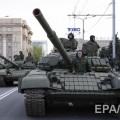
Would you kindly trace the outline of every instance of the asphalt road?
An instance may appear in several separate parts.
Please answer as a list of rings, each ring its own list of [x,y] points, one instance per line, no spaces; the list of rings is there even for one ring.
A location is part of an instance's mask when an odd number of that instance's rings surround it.
[[[94,107],[88,106],[70,106],[67,104],[60,104],[48,105],[47,115],[44,117],[34,118],[36,117],[30,117],[26,116],[25,112],[24,103],[24,95],[20,94],[17,90],[17,86],[14,87],[0,88],[0,120],[118,120],[118,118],[113,114],[95,114],[94,111]]]

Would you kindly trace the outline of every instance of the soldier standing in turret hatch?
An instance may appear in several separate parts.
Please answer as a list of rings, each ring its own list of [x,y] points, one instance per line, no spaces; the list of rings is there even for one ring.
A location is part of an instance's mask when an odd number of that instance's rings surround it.
[[[97,56],[98,49],[100,48],[100,47],[95,40],[95,36],[93,35],[90,36],[90,41],[88,41],[88,42],[83,44],[82,49],[84,53],[88,56]]]
[[[72,64],[72,73],[76,74],[74,73],[78,72],[82,73],[82,74],[86,72],[90,72],[91,70],[91,66],[88,61],[85,57],[82,50],[79,50],[78,52],[77,50],[76,57],[73,61]]]
[[[32,53],[28,53],[28,55],[25,60],[25,62],[33,62],[33,58],[31,54]]]
[[[23,51],[19,51],[19,58],[20,60],[24,60],[24,56],[22,52]]]
[[[100,47],[95,40],[95,36],[93,35],[90,36],[90,41],[91,41],[96,44],[96,45],[99,50]]]
[[[69,33],[68,36],[69,42],[69,46],[70,50],[75,51],[76,48],[77,50],[78,42],[74,39],[74,35],[71,33]]]

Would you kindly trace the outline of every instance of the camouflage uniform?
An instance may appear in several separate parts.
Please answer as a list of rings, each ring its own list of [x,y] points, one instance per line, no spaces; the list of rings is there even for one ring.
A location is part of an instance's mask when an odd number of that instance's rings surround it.
[[[95,37],[91,36],[92,37],[91,40],[84,44],[83,45],[82,47],[83,53],[87,55],[88,56],[97,56],[97,51],[98,53],[99,46],[95,40],[93,38]]]
[[[23,51],[18,52],[20,53],[19,58],[19,59],[24,60],[24,56],[22,52]]]
[[[27,56],[25,61],[28,62],[33,62],[33,58],[31,54],[32,53],[28,53],[28,56]]]
[[[84,57],[80,58],[82,59],[76,58],[73,60],[73,65],[72,63],[73,67],[72,65],[72,70],[76,72],[82,72],[80,73],[90,72],[91,71],[91,67],[86,58]]]
[[[78,42],[74,39],[69,40],[69,43],[68,43],[71,50],[74,51],[76,49],[77,49]]]
[[[74,35],[71,33],[68,34],[68,40],[69,38],[68,43],[68,48],[73,51],[76,49],[77,49],[78,43],[74,38]]]

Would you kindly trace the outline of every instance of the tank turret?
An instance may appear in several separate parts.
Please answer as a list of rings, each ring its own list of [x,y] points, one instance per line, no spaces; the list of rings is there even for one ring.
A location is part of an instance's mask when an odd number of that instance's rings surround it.
[[[66,51],[61,43],[59,38],[58,38],[56,34],[51,28],[44,17],[40,10],[40,9],[37,8],[33,10],[33,14],[39,22],[47,34],[48,37],[52,43],[58,50],[63,58],[67,64],[71,64],[71,60]]]
[[[5,57],[1,55],[0,54],[0,58],[4,59],[5,61],[13,65],[13,67],[18,68],[19,68],[19,66]]]
[[[28,74],[31,70],[36,68],[36,66],[31,63],[26,63],[24,64],[19,62],[23,62],[21,61],[11,61],[5,57],[1,55],[0,54],[1,62],[5,63],[4,64],[0,63],[0,87],[11,86],[14,84],[14,81],[17,81]],[[18,63],[13,63],[16,62]]]

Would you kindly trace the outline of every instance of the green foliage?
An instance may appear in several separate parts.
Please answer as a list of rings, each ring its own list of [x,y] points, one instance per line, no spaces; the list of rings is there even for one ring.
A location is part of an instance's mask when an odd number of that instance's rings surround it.
[[[116,35],[116,40],[115,38],[116,42],[115,40],[116,46],[115,45],[116,48],[116,55],[120,54],[120,40]],[[109,45],[109,50],[110,54],[112,54],[112,50],[113,46],[112,45],[112,40]]]
[[[40,61],[39,60],[44,54],[41,46],[37,45],[35,45],[28,51],[30,51],[33,57],[33,60],[36,62]]]
[[[112,53],[113,48],[112,41],[110,41],[109,45],[106,47],[102,47],[102,48],[99,55],[101,56],[99,57],[112,57],[113,51]],[[120,53],[120,40],[117,36],[116,34],[115,44],[116,42],[115,50],[116,48],[116,55],[117,57]]]

